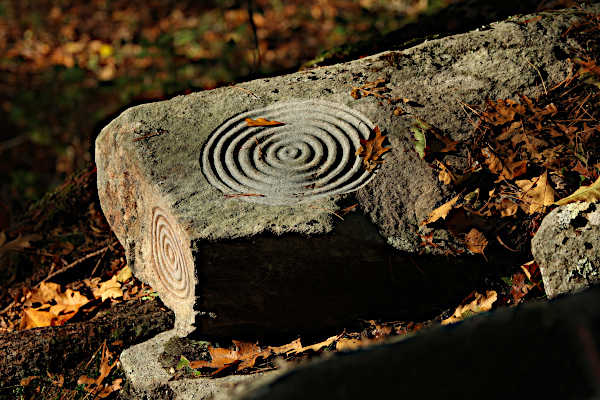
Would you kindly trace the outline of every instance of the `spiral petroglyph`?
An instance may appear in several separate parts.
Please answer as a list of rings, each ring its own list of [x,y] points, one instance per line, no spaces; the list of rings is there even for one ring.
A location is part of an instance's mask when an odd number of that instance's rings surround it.
[[[315,199],[354,191],[365,185],[373,178],[373,174],[361,168],[361,159],[354,154],[361,145],[359,139],[367,139],[375,125],[364,116],[347,106],[319,100],[302,100],[298,99],[278,103],[240,114],[226,121],[213,132],[204,146],[200,160],[203,172],[208,181],[226,195],[238,196],[245,201],[269,204],[290,204],[311,201]],[[263,118],[284,123],[276,126],[247,126],[246,118],[254,119]]]
[[[189,261],[175,232],[175,225],[171,223],[170,219],[162,209],[158,207],[154,207],[152,221],[152,251],[155,271],[162,286],[172,295],[181,299],[185,299],[190,296],[191,290],[190,266],[188,266]]]

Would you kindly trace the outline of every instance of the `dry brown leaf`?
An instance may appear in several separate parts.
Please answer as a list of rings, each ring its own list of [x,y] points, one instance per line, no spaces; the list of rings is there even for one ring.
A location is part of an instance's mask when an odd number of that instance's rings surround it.
[[[245,122],[247,123],[247,126],[269,126],[284,125],[284,123],[275,121],[271,121],[267,120],[264,118],[258,118],[255,120],[249,118],[245,118]]]
[[[521,205],[522,209],[528,214],[533,214],[537,212],[545,212],[547,206],[553,205],[556,193],[547,180],[547,173],[545,172],[540,177],[529,180],[519,180],[514,183],[522,189],[520,199],[523,203]]]
[[[494,203],[490,204],[490,209],[484,214],[488,216],[492,216],[492,211],[490,210],[495,210],[499,213],[501,217],[507,217],[512,216],[516,214],[518,210],[518,204],[509,199],[505,198],[498,203]]]
[[[270,348],[274,354],[285,354],[289,353],[294,354],[298,352],[302,349],[301,340],[300,338],[299,338],[288,344],[282,346],[276,347],[270,347]]]
[[[375,136],[373,139],[367,140],[360,139],[361,147],[354,154],[363,158],[363,168],[372,173],[376,166],[384,162],[380,160],[381,155],[392,149],[388,147],[382,147],[386,136],[382,135],[378,126],[374,127]]]
[[[113,275],[113,277],[109,280],[104,282],[100,282],[98,287],[92,288],[92,293],[96,299],[100,298],[104,301],[109,298],[115,299],[123,296],[121,285],[117,280],[117,275]]]
[[[460,196],[458,195],[443,205],[437,208],[430,213],[420,225],[426,225],[435,222],[441,218],[446,219],[447,215],[452,209],[455,203],[456,203]]]
[[[515,155],[512,155],[512,159],[505,163],[498,157],[494,153],[489,147],[481,148],[481,151],[485,158],[485,162],[491,172],[501,176],[495,181],[498,182],[503,179],[510,180],[523,174],[526,170],[527,160],[515,161],[514,160]]]
[[[474,291],[468,299],[474,297],[472,301],[466,304],[459,306],[451,317],[441,322],[442,325],[445,325],[458,322],[476,314],[478,314],[489,311],[494,303],[497,299],[497,293],[492,290],[487,290],[484,296]]]
[[[298,353],[302,353],[306,351],[312,351],[317,352],[323,348],[329,346],[338,339],[341,335],[337,335],[339,336],[333,336],[322,342],[309,346],[304,347],[297,352]]]
[[[357,339],[351,338],[343,338],[339,339],[336,343],[336,351],[355,350],[364,347],[372,343],[374,341],[367,338],[363,338]]]
[[[598,178],[592,185],[588,186],[581,187],[571,195],[556,202],[554,204],[559,206],[568,204],[573,202],[582,201],[595,202],[600,201],[600,178]]]
[[[233,340],[238,350],[231,350],[224,348],[215,348],[208,345],[208,350],[211,357],[210,361],[203,360],[195,361],[191,361],[188,366],[193,369],[204,368],[208,368],[217,369],[210,375],[215,375],[227,368],[236,364],[238,371],[249,367],[253,367],[258,357],[266,358],[273,354],[272,350],[269,346],[263,350],[258,345],[253,343]]]
[[[465,236],[465,244],[469,250],[476,254],[480,254],[484,256],[484,250],[487,245],[489,241],[485,237],[483,233],[474,228]]]
[[[368,83],[360,87],[353,87],[351,94],[354,99],[358,99],[364,96],[366,97],[370,95],[380,98],[386,98],[380,94],[389,91],[389,90],[385,85],[387,82],[385,78],[381,78],[381,79]]]
[[[105,340],[102,346],[102,354],[100,363],[99,374],[98,378],[91,378],[85,375],[83,375],[78,379],[77,384],[85,384],[84,389],[89,393],[100,398],[104,398],[108,396],[113,392],[121,388],[122,379],[116,379],[112,385],[103,386],[104,379],[109,375],[112,370],[117,364],[116,358],[111,365],[109,362],[113,355],[108,349]]]
[[[19,234],[17,238],[13,240],[7,242],[7,237],[4,231],[0,233],[0,257],[7,253],[11,251],[18,251],[30,247],[30,242],[35,241],[41,240],[42,236],[34,234],[30,235],[23,235]]]
[[[494,109],[482,113],[482,116],[485,120],[493,125],[497,126],[514,120],[515,114],[524,114],[526,109],[524,105],[519,104],[514,101],[509,99],[505,100],[501,99],[496,102],[491,101],[489,98],[485,98],[485,102]]]

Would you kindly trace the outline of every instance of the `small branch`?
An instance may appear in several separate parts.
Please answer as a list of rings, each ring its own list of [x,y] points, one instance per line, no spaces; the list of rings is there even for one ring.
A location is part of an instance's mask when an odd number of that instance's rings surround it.
[[[310,206],[309,208],[318,209],[320,209],[328,212],[334,215],[342,220],[344,220],[344,218],[339,215],[335,212],[321,207],[314,206]]]
[[[248,93],[254,97],[254,98],[258,99],[259,97],[253,93],[241,87],[234,85],[230,85],[231,87],[239,89],[244,91]]]
[[[548,92],[545,85],[543,78],[538,68],[534,66],[531,62],[528,61],[528,63],[538,72],[538,76],[539,74],[546,96],[548,93]]]
[[[106,251],[111,247],[116,245],[120,242],[116,241],[112,243],[97,251],[90,253],[83,257],[60,269],[51,273],[33,288],[38,288],[41,283],[45,282],[51,278],[79,264],[88,259],[93,257]]]

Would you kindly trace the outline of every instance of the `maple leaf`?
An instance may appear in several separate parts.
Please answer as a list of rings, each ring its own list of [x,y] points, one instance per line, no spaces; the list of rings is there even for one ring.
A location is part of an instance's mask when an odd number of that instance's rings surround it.
[[[547,171],[538,178],[535,178],[531,180],[519,180],[514,183],[522,189],[522,193],[520,199],[523,203],[521,208],[528,214],[533,214],[537,212],[545,212],[547,206],[553,205],[556,193],[547,180]]]
[[[437,208],[430,213],[420,225],[426,225],[435,222],[441,218],[446,219],[448,213],[452,210],[454,205],[457,201],[461,195],[458,195],[443,205]]]
[[[354,154],[363,158],[363,163],[362,167],[366,170],[372,173],[378,164],[385,163],[380,158],[383,154],[392,149],[389,147],[383,147],[383,143],[386,137],[382,135],[378,126],[374,127],[375,137],[369,140],[360,139],[361,147]]]
[[[264,118],[258,118],[255,120],[249,118],[245,118],[245,122],[247,123],[247,126],[271,126],[284,125],[284,123],[275,121],[271,121],[267,120]]]
[[[294,354],[298,352],[302,349],[301,340],[300,338],[299,338],[288,344],[282,346],[276,347],[270,347],[270,348],[274,354]]]
[[[579,201],[584,201],[593,202],[600,201],[600,176],[592,185],[588,186],[582,186],[571,195],[558,201],[552,204],[560,206]]]
[[[122,379],[115,379],[112,384],[104,386],[103,382],[106,377],[108,377],[113,368],[118,364],[116,358],[111,365],[109,361],[113,357],[113,353],[109,351],[105,340],[102,345],[102,353],[99,371],[99,375],[96,379],[83,375],[78,379],[77,384],[85,384],[84,389],[89,393],[95,396],[102,398],[108,397],[113,392],[121,388]]]
[[[484,296],[474,291],[464,302],[463,300],[463,305],[459,306],[451,317],[442,321],[441,324],[444,325],[459,322],[474,315],[489,311],[494,303],[497,299],[497,293],[492,290],[487,290]],[[465,305],[464,303],[471,298],[475,298]]]
[[[268,347],[263,350],[256,344],[247,342],[232,340],[238,350],[231,350],[224,348],[216,348],[209,345],[207,348],[211,357],[211,361],[202,360],[189,362],[188,366],[193,369],[206,368],[217,369],[209,375],[213,376],[221,372],[225,369],[237,365],[237,371],[250,367],[253,367],[258,357],[266,358],[272,355],[272,349]]]
[[[117,275],[113,275],[113,276],[110,280],[102,282],[101,281],[97,287],[92,288],[92,293],[96,299],[100,298],[104,301],[109,298],[115,299],[123,296],[121,285],[117,280]]]

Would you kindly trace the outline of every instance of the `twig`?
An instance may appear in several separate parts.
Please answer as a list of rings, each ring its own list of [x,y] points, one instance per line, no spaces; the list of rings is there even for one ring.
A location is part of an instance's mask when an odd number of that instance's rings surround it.
[[[426,276],[426,274],[415,262],[410,255],[408,256],[413,265],[424,275]]]
[[[540,76],[541,81],[546,95],[548,94],[548,92],[545,85],[543,78],[538,68],[534,66],[531,62],[528,61],[529,64],[537,71],[539,76]]]
[[[263,153],[262,155],[262,151],[258,140],[256,137],[257,136],[253,136],[256,142],[257,146],[258,147],[260,156],[262,157]]]
[[[344,220],[344,218],[339,215],[335,212],[321,207],[314,206],[310,206],[309,208],[320,209],[328,212],[336,216],[342,220]]]
[[[264,195],[260,194],[248,194],[238,193],[240,194],[224,195],[225,198],[228,198],[243,197],[248,196],[259,196],[264,197]]]
[[[143,139],[146,138],[159,135],[164,132],[161,131],[159,132],[155,132],[148,134],[145,135],[132,140],[132,142],[135,142]]]
[[[29,136],[28,134],[24,134],[0,143],[0,153],[1,153],[6,150],[16,147],[28,141],[29,140]]]
[[[229,85],[232,86],[230,87],[237,88],[246,92],[253,96],[254,98],[258,99],[259,97],[253,93],[243,88],[232,84],[233,85]]]
[[[97,251],[90,253],[83,257],[60,269],[51,273],[33,288],[38,288],[41,283],[45,282],[49,279],[77,265],[86,260],[104,252],[112,246],[118,245],[118,240],[112,243]]]
[[[500,244],[510,251],[518,253],[520,251],[514,250],[510,248],[505,244],[503,242],[500,237],[501,236],[496,236],[496,238]]]

